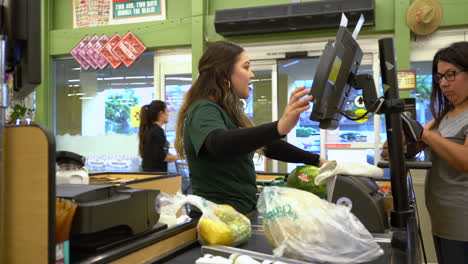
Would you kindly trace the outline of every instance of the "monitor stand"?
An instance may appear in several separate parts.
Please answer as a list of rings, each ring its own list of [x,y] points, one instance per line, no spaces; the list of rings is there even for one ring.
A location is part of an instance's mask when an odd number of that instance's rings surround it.
[[[401,118],[401,114],[404,110],[404,100],[399,98],[398,84],[397,79],[397,70],[393,38],[384,38],[379,40],[379,53],[382,83],[384,90],[384,102],[382,111],[385,115],[389,157],[391,184],[394,206],[390,220],[393,231],[392,244],[396,246],[400,245],[405,247],[405,253],[408,264],[419,263],[421,262],[419,242],[420,241],[419,230],[414,207],[410,205],[410,197],[408,193],[407,174],[407,169],[403,147],[403,138]],[[402,241],[406,241],[406,243],[398,244]]]

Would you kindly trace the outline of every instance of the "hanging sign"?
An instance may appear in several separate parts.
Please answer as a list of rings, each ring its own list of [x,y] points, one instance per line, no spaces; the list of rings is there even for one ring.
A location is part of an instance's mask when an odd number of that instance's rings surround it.
[[[112,51],[113,47],[117,45],[117,43],[119,43],[121,39],[120,35],[116,33],[107,43],[103,45],[103,46],[100,50],[101,55],[105,58],[114,69],[118,68],[122,63],[118,56],[114,55]]]
[[[135,23],[162,20],[165,20],[165,0],[73,0],[73,20],[74,28],[82,28],[99,26],[113,24]]]
[[[91,37],[87,36],[86,36],[79,42],[71,52],[71,54],[77,61],[80,65],[82,69],[87,70],[90,66],[90,65],[80,54],[80,53],[84,48],[89,41],[90,41]]]
[[[97,65],[92,59],[88,53],[88,52],[96,43],[99,38],[98,36],[94,35],[81,51],[79,53],[82,58],[86,60],[93,69],[97,69]]]
[[[103,57],[100,51],[101,48],[108,42],[108,38],[104,35],[96,41],[96,42],[87,52],[89,56],[97,66],[101,69],[105,68],[108,64],[107,60]]]
[[[402,71],[398,71],[397,77],[398,75],[398,84],[399,90],[412,90],[416,89],[416,71],[414,70],[400,70]]]
[[[119,57],[120,60],[128,67],[136,61],[139,57],[146,49],[146,48],[130,31],[122,37],[121,41],[114,46],[112,50],[113,54]]]
[[[94,35],[93,37],[87,36],[71,51],[72,56],[76,59],[83,69],[86,70],[91,67],[95,69],[104,69],[109,64],[115,69],[119,67],[122,63],[129,67],[135,62],[146,49],[146,47],[133,33],[129,32],[122,37],[117,32],[110,40],[104,35],[100,37]]]

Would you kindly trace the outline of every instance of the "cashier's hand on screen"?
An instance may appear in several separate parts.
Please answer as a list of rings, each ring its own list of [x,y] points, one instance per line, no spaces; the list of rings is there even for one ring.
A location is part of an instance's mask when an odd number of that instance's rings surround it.
[[[310,89],[305,89],[305,86],[301,86],[293,91],[290,97],[287,105],[282,116],[278,122],[277,128],[279,135],[285,135],[291,131],[296,125],[299,119],[300,114],[310,108],[309,104],[312,100],[312,96],[308,95],[310,93]]]

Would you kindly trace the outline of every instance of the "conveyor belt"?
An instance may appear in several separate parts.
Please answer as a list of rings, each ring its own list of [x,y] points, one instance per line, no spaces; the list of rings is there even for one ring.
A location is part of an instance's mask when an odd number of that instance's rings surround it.
[[[198,243],[177,252],[174,252],[171,256],[167,256],[163,259],[159,259],[151,263],[178,264],[182,264],[193,263],[204,254],[208,253],[214,255],[229,257],[229,250],[232,253],[249,253],[245,251],[240,251],[236,252],[236,248],[211,246],[209,247],[203,247]],[[384,251],[384,255],[373,261],[364,263],[362,264],[402,264],[406,263],[406,255],[400,250],[393,248],[390,243],[390,240],[385,238],[389,235],[376,235],[376,240]],[[237,247],[237,250],[246,250],[250,251],[250,256],[256,258],[260,257],[267,258],[260,254],[268,254],[272,259],[272,249],[262,232],[254,225],[252,235],[248,242]],[[305,263],[298,261],[296,262],[284,262],[287,263]]]

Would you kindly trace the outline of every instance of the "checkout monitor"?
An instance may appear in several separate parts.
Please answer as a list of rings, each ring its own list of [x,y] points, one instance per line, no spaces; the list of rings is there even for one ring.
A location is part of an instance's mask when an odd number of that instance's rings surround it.
[[[41,82],[41,12],[41,1],[35,0],[2,0],[0,6],[1,10],[0,21],[0,30],[2,35],[6,36],[6,49],[5,60],[6,72],[13,76],[14,85],[13,100],[22,100],[32,92]]]
[[[321,129],[336,129],[342,116],[340,114],[343,110],[346,100],[350,93],[352,86],[351,84],[361,62],[363,54],[361,49],[356,41],[345,27],[340,27],[337,34],[335,41],[329,40],[326,45],[323,54],[320,58],[310,94],[314,97],[313,108],[310,118],[310,120],[318,122]]]

